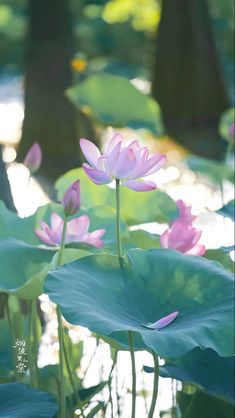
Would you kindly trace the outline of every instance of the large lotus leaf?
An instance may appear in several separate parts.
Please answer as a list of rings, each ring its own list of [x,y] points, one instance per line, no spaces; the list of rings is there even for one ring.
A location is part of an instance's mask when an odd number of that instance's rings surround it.
[[[40,390],[34,389],[22,384],[14,383],[8,384],[0,384],[0,417],[5,418],[54,418],[58,409],[58,406],[53,397],[48,393]]]
[[[106,125],[124,126],[128,126],[135,129],[141,128],[145,128],[160,136],[164,134],[160,108],[156,101],[151,97],[137,90],[130,81],[125,78],[119,76],[108,74],[97,74],[89,77],[84,81],[66,90],[67,97],[79,108],[83,110],[89,110],[89,114],[96,120]]]
[[[52,211],[57,211],[55,212],[61,213],[61,206],[57,204],[53,203],[47,204],[38,208],[36,212],[32,215],[28,217],[22,218],[15,213],[7,209],[2,201],[0,201],[0,222],[1,226],[0,231],[0,239],[12,237],[28,243],[35,245],[41,243],[41,242],[37,237],[34,232],[35,228],[39,226],[39,221],[44,220],[49,221],[50,215]]]
[[[122,240],[122,248],[124,252],[126,252],[131,249],[136,248],[144,249],[157,248],[161,247],[160,244],[160,236],[156,234],[152,234],[146,231],[140,229],[138,230],[131,230],[129,233],[129,237]]]
[[[7,209],[2,201],[0,201],[0,239],[12,237],[34,244],[38,243],[38,240],[34,233],[35,223],[33,217],[20,218],[17,214]]]
[[[125,187],[121,187],[121,217],[130,224],[135,224],[155,221],[168,223],[177,216],[178,210],[175,202],[165,193],[159,190],[155,190],[150,192],[140,193],[132,191]],[[71,170],[57,180],[55,186],[58,192],[59,199],[62,197],[64,192],[70,184],[78,178],[81,180],[81,198],[83,206],[86,208],[96,205],[106,205],[115,208],[115,190],[106,185],[100,186],[95,185],[86,175],[82,168]]]
[[[220,247],[222,248],[215,249],[211,249],[207,250],[204,256],[205,257],[211,260],[214,260],[220,262],[224,267],[232,272],[234,272],[234,263],[231,258],[229,253],[233,250],[233,248],[229,250],[228,252],[227,247]]]
[[[70,323],[82,325],[102,336],[107,336],[117,341],[126,347],[127,331],[131,330],[140,336],[138,348],[144,349],[148,347],[164,357],[173,357],[180,356],[198,346],[213,349],[223,356],[231,356],[233,352],[233,276],[218,264],[199,257],[185,256],[175,251],[163,249],[154,249],[146,251],[134,249],[129,252],[124,265],[120,267],[118,257],[106,254],[92,255],[54,270],[49,273],[44,285],[44,290],[50,297],[52,301],[60,305],[64,316]],[[179,310],[179,315],[173,323],[160,331],[147,329],[144,325],[152,323],[175,310]]]
[[[181,418],[234,418],[234,408],[232,404],[220,398],[215,397],[201,391],[197,391],[196,393],[192,395],[181,392],[177,392],[177,402],[179,406],[181,414],[180,415]]]
[[[162,377],[173,378],[186,383],[190,383],[195,385],[212,395],[222,397],[234,403],[234,357],[221,357],[212,349],[201,350],[200,348],[197,348],[181,357],[167,361],[165,365],[160,368],[160,374]],[[147,368],[146,372],[153,372],[154,368]]]
[[[190,169],[201,174],[206,176],[212,181],[216,183],[220,183],[223,179],[226,179],[232,182],[234,182],[234,172],[232,168],[228,164],[225,166],[221,163],[212,160],[197,156],[191,156],[186,159],[186,162]]]
[[[0,292],[11,294],[21,295],[22,297],[29,298],[36,296],[42,293],[42,286],[40,276],[40,274],[46,266],[48,266],[54,254],[53,250],[46,248],[37,247],[18,240],[9,238],[9,239],[0,240]],[[20,290],[30,281],[31,283],[30,289],[31,288],[33,296],[25,291],[23,295]]]
[[[233,199],[224,206],[217,211],[217,213],[221,214],[222,216],[227,217],[234,221],[235,221],[235,200]]]

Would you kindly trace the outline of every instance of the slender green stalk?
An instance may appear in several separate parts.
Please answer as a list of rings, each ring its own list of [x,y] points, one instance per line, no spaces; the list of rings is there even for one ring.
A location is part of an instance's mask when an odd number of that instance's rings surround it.
[[[148,416],[148,418],[153,418],[156,404],[157,400],[158,391],[159,377],[159,364],[158,357],[153,351],[154,367],[154,379],[153,390],[152,399]]]
[[[64,346],[63,329],[62,316],[61,311],[59,305],[57,305],[56,308],[57,318],[58,324],[58,328],[59,350],[59,368],[60,390],[60,418],[66,418],[65,405],[66,400],[65,397],[64,373]],[[67,216],[65,216],[62,234],[61,244],[58,256],[58,260],[57,264],[59,267],[62,263],[63,252],[65,244],[66,231],[67,225]]]
[[[38,342],[37,325],[36,320],[37,322],[37,299],[35,299],[30,301],[29,306],[29,342],[28,355],[29,359],[30,373],[31,385],[34,387],[39,387],[39,376],[37,364],[37,359],[38,347],[39,343]]]
[[[147,417],[148,411],[148,407],[147,396],[147,392],[145,382],[145,374],[144,369],[142,366],[142,382],[143,392],[144,404],[146,415]],[[143,366],[143,364],[141,365]]]
[[[65,418],[65,396],[64,377],[64,354],[63,345],[64,347],[63,340],[63,331],[62,316],[61,311],[59,305],[57,305],[56,309],[58,325],[58,329],[59,349],[59,370],[60,390],[60,418]]]
[[[121,239],[120,220],[120,180],[116,179],[116,232],[117,248],[117,252],[120,260],[122,260],[122,254]]]
[[[78,403],[78,404],[81,414],[82,417],[85,418],[82,402],[79,395],[77,386],[76,385],[70,365],[66,348],[65,343],[63,338],[63,344],[64,344],[63,348],[64,356],[70,380],[73,391],[76,396],[76,400]]]
[[[133,343],[133,333],[130,331],[128,331],[128,335],[130,351],[132,368],[132,409],[131,418],[135,418],[136,400],[136,376],[135,357]]]
[[[113,371],[117,362],[117,360],[118,350],[115,350],[114,356],[108,379],[109,396],[109,400],[111,407],[111,418],[114,418],[113,404],[112,391],[112,377]]]
[[[39,340],[38,330],[37,323],[38,318],[37,311],[37,299],[36,299],[32,301],[32,305],[33,323],[33,331],[35,347],[35,363],[36,377],[37,385],[39,388],[40,384],[39,377],[38,362],[38,358]]]
[[[61,242],[60,248],[58,256],[58,260],[57,265],[60,266],[61,266],[62,262],[62,258],[65,245],[66,232],[67,226],[68,217],[66,215],[65,217],[63,227]]]
[[[16,362],[15,353],[14,349],[15,341],[13,327],[11,319],[11,317],[9,305],[9,296],[7,296],[6,301],[6,306],[5,304],[6,309],[6,313],[7,317],[8,325],[10,333],[12,348],[12,357],[13,363],[14,375],[15,381],[17,381],[17,377]]]
[[[222,206],[226,205],[225,204],[224,193],[224,188],[223,186],[226,169],[226,164],[227,166],[228,159],[233,147],[233,144],[230,142],[228,142],[228,143],[225,154],[223,160],[221,171],[221,180],[219,185],[220,189],[221,199]]]

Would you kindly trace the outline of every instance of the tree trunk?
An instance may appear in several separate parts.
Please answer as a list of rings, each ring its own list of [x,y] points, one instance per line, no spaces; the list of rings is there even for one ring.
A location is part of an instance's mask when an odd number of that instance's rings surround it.
[[[2,200],[5,204],[7,208],[13,211],[16,211],[13,200],[11,192],[11,190],[6,171],[4,161],[3,163],[2,154],[2,147],[0,144],[0,200]]]
[[[43,160],[40,173],[53,180],[67,170],[79,165],[80,159],[78,141],[79,135],[83,136],[84,132],[93,138],[94,133],[89,120],[68,101],[64,95],[64,90],[72,84],[72,75],[70,65],[72,54],[73,41],[68,0],[28,0],[29,24],[29,41],[26,65],[25,92],[25,116],[23,124],[22,137],[18,152],[19,158],[22,160],[29,147],[35,142],[39,142],[43,152]]]
[[[153,95],[160,104],[162,111],[167,133],[196,153],[213,158],[220,158],[224,149],[224,145],[218,134],[218,124],[221,113],[230,106],[228,97],[222,77],[215,46],[207,4],[207,0],[162,0],[162,14],[157,36],[157,45],[156,58],[153,77]]]

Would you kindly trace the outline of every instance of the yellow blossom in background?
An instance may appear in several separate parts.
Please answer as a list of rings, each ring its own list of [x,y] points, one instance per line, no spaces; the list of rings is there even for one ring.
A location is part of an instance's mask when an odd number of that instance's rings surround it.
[[[84,59],[78,58],[74,58],[71,62],[71,66],[74,71],[80,72],[84,72],[87,68],[88,62]]]
[[[158,24],[160,20],[160,2],[157,0],[110,0],[105,6],[103,10],[102,17],[106,22],[111,23],[118,23],[128,21],[126,20],[131,19],[132,25],[135,30],[144,31],[151,33],[155,32],[157,28]]]

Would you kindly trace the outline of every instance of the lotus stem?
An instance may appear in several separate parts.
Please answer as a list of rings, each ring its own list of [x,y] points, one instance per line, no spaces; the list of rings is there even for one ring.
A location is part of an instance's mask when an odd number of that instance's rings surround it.
[[[57,265],[60,266],[61,266],[62,262],[62,258],[65,245],[66,232],[67,226],[68,217],[66,215],[65,217],[63,227],[61,242],[61,243],[58,256],[58,260]]]
[[[80,398],[78,390],[74,381],[73,374],[70,365],[67,353],[65,344],[63,338],[63,349],[66,365],[68,372],[72,388],[74,393],[75,393],[78,404],[81,414],[80,414],[82,418],[85,418],[82,402]]]
[[[131,418],[135,418],[136,400],[136,373],[135,360],[135,356],[133,342],[133,333],[130,331],[128,331],[128,335],[130,351],[132,368],[132,409]]]
[[[9,295],[7,295],[6,300],[6,306],[5,304],[7,318],[9,330],[10,332],[11,341],[12,345],[12,358],[13,362],[14,374],[15,381],[17,381],[17,377],[16,362],[14,348],[15,341],[13,328],[10,311],[9,304]]]
[[[153,418],[157,400],[158,393],[159,379],[159,364],[158,357],[153,351],[154,367],[154,379],[153,390],[152,399],[148,416],[148,418]]]
[[[65,397],[64,374],[64,346],[63,329],[62,316],[60,308],[59,304],[58,306],[57,304],[56,309],[58,325],[58,329],[59,349],[59,368],[60,390],[60,418],[64,418],[66,417],[65,406],[66,401]],[[67,216],[65,216],[62,235],[61,244],[58,256],[58,260],[57,264],[59,267],[62,263],[62,260],[65,243],[66,232],[67,224]]]
[[[120,262],[122,259],[122,255],[121,238],[120,219],[120,180],[116,179],[116,233],[117,247],[117,251],[119,258]]]
[[[37,362],[37,357],[39,342],[38,344],[37,320],[37,299],[34,299],[30,301],[29,317],[29,350],[28,355],[29,353],[30,371],[31,383],[33,387],[39,387],[39,376]]]
[[[224,192],[224,188],[223,186],[226,169],[226,167],[228,159],[233,147],[233,145],[230,141],[227,146],[225,154],[223,160],[221,174],[220,188],[221,198],[221,202],[223,207],[225,205]]]
[[[60,418],[65,418],[65,397],[64,376],[64,364],[63,335],[63,331],[62,316],[61,311],[59,305],[57,305],[56,309],[58,325],[58,329],[59,349],[59,369],[60,389]]]

